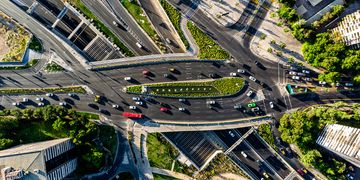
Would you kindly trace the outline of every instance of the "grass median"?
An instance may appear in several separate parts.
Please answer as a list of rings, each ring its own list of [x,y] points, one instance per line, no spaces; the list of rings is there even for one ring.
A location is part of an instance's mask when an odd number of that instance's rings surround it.
[[[120,50],[125,56],[132,57],[134,56],[134,53],[130,50],[119,40],[117,36],[112,33],[93,13],[80,1],[82,0],[68,0],[68,2],[76,8],[82,13],[89,19],[92,19],[95,26],[117,45],[120,49]]]
[[[62,71],[65,69],[56,63],[54,62],[50,62],[52,63],[47,64],[44,69],[45,69],[46,72],[55,72]]]
[[[200,59],[216,59],[214,60],[229,59],[231,55],[220,46],[212,39],[206,34],[199,29],[196,25],[189,21],[187,24],[187,27],[191,33],[196,42],[199,47],[199,55],[198,55]]]
[[[159,83],[146,84],[140,85],[130,86],[126,87],[126,92],[129,93],[143,94],[151,95],[169,97],[206,97],[225,96],[232,95],[237,93],[243,88],[244,84],[244,79],[237,77],[230,77],[228,78],[224,78],[213,80],[195,81],[181,82]],[[146,89],[146,92],[142,92],[143,89]]]
[[[79,86],[70,86],[72,87],[68,87],[50,88],[27,88],[29,89],[24,88],[4,89],[0,89],[0,94],[32,94],[51,93],[86,93],[86,91],[83,87]]]
[[[181,29],[180,23],[181,21],[181,13],[178,11],[173,7],[165,0],[160,0],[160,2],[162,6],[169,18],[177,32],[178,33],[186,48],[187,50],[189,47],[189,43],[185,37],[185,36],[182,30]]]

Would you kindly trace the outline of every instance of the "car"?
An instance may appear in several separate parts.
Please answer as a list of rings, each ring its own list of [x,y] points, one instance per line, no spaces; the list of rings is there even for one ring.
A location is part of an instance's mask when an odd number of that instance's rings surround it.
[[[284,155],[286,155],[286,153],[284,149],[285,148],[280,148],[280,152]]]
[[[149,102],[153,102],[155,100],[149,97],[145,97],[144,100]]]
[[[235,136],[235,134],[231,131],[228,132],[230,136],[234,138]]]
[[[259,62],[257,61],[253,62],[257,65],[259,65]]]
[[[178,110],[180,111],[184,111],[187,110],[183,107],[179,107]]]
[[[213,100],[208,100],[210,101],[206,101],[206,104],[213,105],[217,103]]]
[[[13,102],[12,105],[15,106],[19,106],[21,104],[18,102]]]
[[[65,102],[59,102],[59,105],[62,106],[66,106],[68,104]]]
[[[305,173],[302,169],[298,169],[297,172],[302,176],[306,175],[305,174]]]
[[[294,71],[291,71],[290,70],[289,75],[295,75],[298,74]]]
[[[310,78],[307,77],[303,78],[305,81],[311,82],[313,80]]]
[[[256,112],[260,110],[259,107],[253,107],[255,108],[251,108],[252,113],[253,112]]]
[[[141,100],[140,97],[132,97],[132,100],[135,101],[140,101]]]
[[[277,144],[281,145],[281,141],[280,137],[276,136],[275,141],[276,139]]]
[[[130,109],[134,110],[138,108],[135,106],[129,106],[129,110]]]
[[[164,78],[169,78],[171,76],[167,73],[166,73],[164,74],[163,75]]]
[[[354,176],[350,174],[346,174],[347,179],[350,180],[354,180]]]
[[[269,102],[270,108],[273,109],[274,108],[274,104],[271,100],[271,102]]]
[[[251,108],[258,106],[257,105],[256,103],[255,103],[250,103],[246,105]]]
[[[306,76],[306,74],[302,73],[297,73],[298,76]]]
[[[171,44],[171,40],[169,38],[165,38],[165,39],[168,44]]]
[[[45,99],[43,97],[37,97],[36,100],[41,102]]]
[[[342,85],[342,84],[338,82],[334,85],[337,87],[343,86]]]
[[[146,70],[144,70],[143,69],[142,74],[146,76],[150,74],[150,71]]]
[[[246,71],[242,69],[238,69],[237,72],[240,73],[244,74],[245,72]]]
[[[261,160],[257,159],[256,162],[260,167],[262,164]]]
[[[186,102],[186,99],[182,98],[181,98],[177,101],[182,102]]]
[[[291,66],[290,69],[290,70],[295,71],[297,71],[300,70],[296,67]]]
[[[210,73],[209,76],[211,78],[216,78],[218,76],[214,73]]]
[[[241,109],[242,107],[242,105],[240,104],[235,104],[234,107],[234,109]]]
[[[68,93],[69,98],[70,97],[74,96],[74,94],[72,93]]]
[[[247,158],[247,154],[245,152],[241,151],[241,153],[243,156],[243,157]]]
[[[112,107],[116,109],[120,107],[119,106],[118,104],[112,104]]]
[[[46,93],[47,98],[48,97],[51,97],[55,95],[52,93]]]
[[[327,83],[324,81],[319,81],[319,85],[325,85]]]
[[[263,172],[262,176],[263,175],[266,179],[269,179],[270,178],[268,174],[266,173],[268,172]]]
[[[138,105],[143,105],[143,102],[141,101],[136,101],[135,104]]]
[[[114,21],[112,22],[114,26],[118,26],[117,22]]]
[[[125,82],[126,81],[129,81],[133,79],[130,77],[124,77]]]
[[[256,78],[252,76],[249,76],[249,79],[255,82],[256,80]]]
[[[44,106],[44,103],[40,102],[36,105],[38,105],[38,107],[40,107]]]
[[[100,95],[95,95],[94,102],[98,103],[99,101],[100,103],[101,97]]]
[[[292,79],[295,80],[300,80],[300,77],[298,76],[292,76]]]
[[[136,42],[136,45],[139,46],[137,47],[141,49],[143,46],[138,42]]]
[[[349,82],[351,83],[345,83],[345,86],[348,87],[353,87],[354,86],[353,83]]]
[[[292,152],[291,148],[288,147],[285,149],[290,156],[292,153]]]
[[[306,74],[310,74],[310,71],[308,70],[304,69],[303,68],[302,73]]]
[[[162,107],[161,106],[160,111],[165,112],[169,111],[169,109],[164,107]]]
[[[23,97],[22,102],[28,102],[30,100],[28,98],[24,98]]]
[[[249,93],[245,94],[249,97],[253,94],[253,91],[251,90],[247,92]]]
[[[175,72],[178,71],[174,68],[169,68],[169,71],[171,72]]]
[[[236,77],[237,75],[237,73],[233,72],[231,72],[230,75],[232,77]]]

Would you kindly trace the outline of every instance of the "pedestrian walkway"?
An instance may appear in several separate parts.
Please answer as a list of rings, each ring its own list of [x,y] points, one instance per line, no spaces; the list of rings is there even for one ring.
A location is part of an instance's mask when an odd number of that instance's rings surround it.
[[[192,180],[194,179],[189,176],[181,173],[180,173],[172,171],[166,169],[162,169],[154,167],[152,167],[152,172],[158,174],[171,177],[183,180]]]

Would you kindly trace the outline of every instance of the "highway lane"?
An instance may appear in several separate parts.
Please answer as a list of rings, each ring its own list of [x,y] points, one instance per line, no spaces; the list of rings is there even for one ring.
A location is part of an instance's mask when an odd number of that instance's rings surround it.
[[[118,19],[122,19],[126,24],[128,28],[127,30],[127,34],[123,35],[124,36],[131,36],[135,38],[135,41],[126,41],[133,47],[139,49],[139,47],[137,47],[135,43],[138,42],[143,45],[143,48],[141,48],[141,52],[142,51],[140,55],[157,54],[161,54],[160,50],[148,35],[141,28],[137,23],[127,11],[121,4],[122,3],[118,0],[98,0],[101,1],[105,4],[107,8],[103,9],[103,8],[99,9],[100,13],[101,11],[105,11],[112,12]],[[113,17],[114,16],[110,16],[106,18]]]
[[[141,6],[146,13],[154,27],[158,33],[161,38],[162,36],[162,41],[165,43],[168,50],[174,53],[184,53],[185,51],[179,43],[182,43],[180,39],[176,36],[177,32],[176,31],[172,26],[171,24],[168,24],[164,16],[168,16],[165,14],[161,15],[161,10],[158,9],[161,8],[160,2],[151,1],[147,0],[139,0]],[[156,4],[160,4],[160,7],[156,6]],[[169,39],[170,42],[169,42],[165,39]]]

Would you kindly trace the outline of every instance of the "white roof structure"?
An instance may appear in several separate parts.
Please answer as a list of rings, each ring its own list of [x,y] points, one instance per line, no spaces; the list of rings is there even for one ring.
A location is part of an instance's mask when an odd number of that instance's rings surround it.
[[[360,129],[347,126],[345,126],[337,124],[332,124],[330,125],[328,124],[321,133],[316,142],[319,145],[327,149],[328,150],[333,152],[357,166],[360,167]]]

